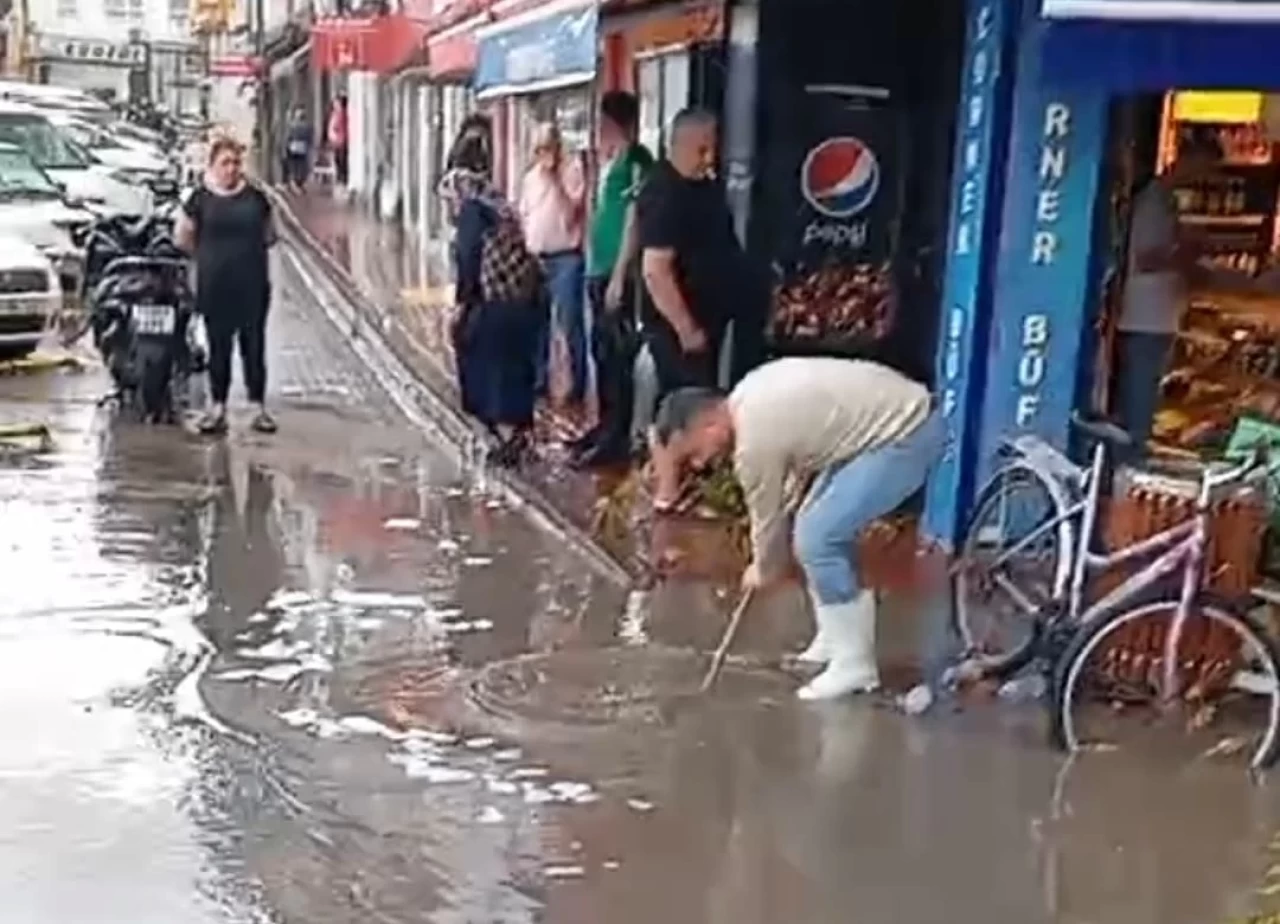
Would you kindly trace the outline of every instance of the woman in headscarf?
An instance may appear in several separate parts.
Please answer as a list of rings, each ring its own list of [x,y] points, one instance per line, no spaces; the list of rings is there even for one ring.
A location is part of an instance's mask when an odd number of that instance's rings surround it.
[[[491,460],[504,465],[516,465],[525,453],[534,416],[538,307],[541,296],[540,269],[525,244],[515,211],[488,179],[491,171],[490,146],[484,133],[464,130],[450,152],[449,168],[439,185],[439,193],[447,205],[455,230],[454,250],[457,317],[452,328],[463,409],[483,424],[498,441]]]

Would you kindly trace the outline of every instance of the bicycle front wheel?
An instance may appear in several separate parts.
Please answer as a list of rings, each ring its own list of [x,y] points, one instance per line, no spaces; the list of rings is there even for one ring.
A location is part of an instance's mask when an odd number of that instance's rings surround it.
[[[1040,610],[1052,604],[1065,586],[1074,533],[1058,499],[1038,473],[1016,465],[999,472],[981,492],[975,504],[953,576],[953,625],[968,659],[988,675],[1011,675],[1034,657]]]
[[[1172,689],[1165,690],[1168,634],[1175,622],[1179,601],[1169,598],[1089,621],[1078,631],[1056,667],[1053,687],[1052,734],[1057,745],[1071,752],[1102,747],[1140,747],[1176,761],[1176,752],[1191,753],[1197,758],[1240,759],[1256,770],[1271,766],[1280,751],[1280,653],[1275,642],[1252,616],[1222,601],[1197,600],[1184,622],[1175,657]]]

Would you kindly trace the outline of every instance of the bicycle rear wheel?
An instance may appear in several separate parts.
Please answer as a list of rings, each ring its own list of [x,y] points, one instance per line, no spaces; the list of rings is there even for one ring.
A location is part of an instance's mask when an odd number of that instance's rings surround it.
[[[1198,600],[1185,621],[1176,654],[1175,689],[1170,696],[1164,693],[1166,642],[1179,606],[1177,599],[1164,599],[1087,622],[1074,637],[1055,669],[1051,732],[1056,745],[1073,752],[1093,747],[1145,745],[1163,754],[1187,745],[1198,757],[1240,757],[1256,770],[1270,766],[1280,753],[1280,648],[1252,616],[1222,601]]]
[[[1038,631],[1038,610],[1051,606],[1065,585],[1074,532],[1058,499],[1039,474],[1028,468],[1011,467],[997,474],[978,496],[953,575],[953,623],[969,663],[987,675],[1006,676],[1024,667],[1035,654]]]

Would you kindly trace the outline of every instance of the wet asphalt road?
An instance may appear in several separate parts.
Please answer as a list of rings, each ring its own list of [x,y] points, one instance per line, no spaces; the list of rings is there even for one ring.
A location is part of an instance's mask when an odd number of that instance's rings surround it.
[[[1268,906],[1268,872],[1280,859],[1274,785],[1249,786],[1236,769],[1151,767],[1121,752],[1065,763],[1045,747],[1034,711],[992,707],[911,719],[861,702],[807,710],[791,702],[794,680],[765,667],[733,666],[716,696],[671,713],[654,707],[698,675],[687,646],[713,641],[724,604],[711,587],[671,585],[641,599],[597,576],[575,548],[505,504],[488,477],[412,431],[341,341],[307,306],[306,286],[281,265],[273,327],[273,391],[283,428],[271,440],[246,436],[242,418],[225,444],[119,423],[95,404],[105,385],[99,371],[0,378],[0,422],[43,419],[55,429],[51,451],[0,453],[0,892],[0,924],[176,924],[180,922],[683,924],[941,924],[948,921],[1212,924]],[[795,600],[781,599],[750,628],[743,646],[764,663],[798,632]]]

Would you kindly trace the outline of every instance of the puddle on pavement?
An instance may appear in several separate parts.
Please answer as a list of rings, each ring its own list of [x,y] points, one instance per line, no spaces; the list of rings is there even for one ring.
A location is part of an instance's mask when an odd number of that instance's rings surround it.
[[[62,407],[56,447],[37,465],[0,463],[0,558],[0,730],[12,744],[0,757],[0,881],[11,901],[0,922],[100,921],[102,907],[131,922],[584,922],[866,922],[1098,922],[1102,924],[1210,924],[1265,907],[1280,815],[1273,790],[1210,763],[1173,770],[1121,751],[1065,764],[1047,748],[1037,713],[993,704],[913,719],[859,701],[804,709],[789,695],[796,682],[770,666],[806,634],[797,594],[781,594],[754,607],[720,687],[672,723],[651,723],[655,703],[696,683],[735,594],[702,582],[666,582],[634,595],[600,582],[567,542],[545,534],[468,481],[454,463],[423,451],[366,451],[349,424],[282,447],[255,445],[224,451],[150,432],[104,429],[89,402]],[[887,662],[928,663],[943,643],[921,623],[933,600],[889,595],[881,621]]]

